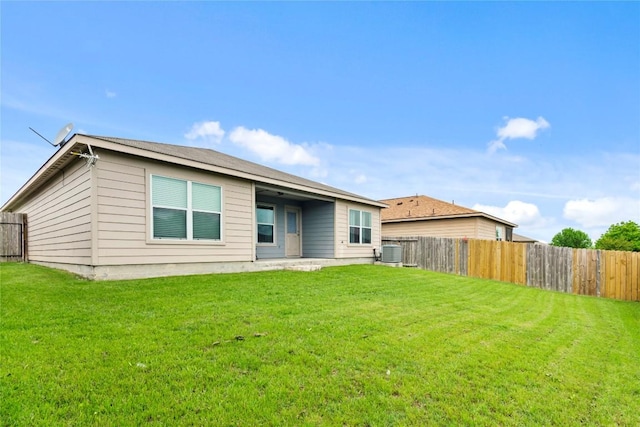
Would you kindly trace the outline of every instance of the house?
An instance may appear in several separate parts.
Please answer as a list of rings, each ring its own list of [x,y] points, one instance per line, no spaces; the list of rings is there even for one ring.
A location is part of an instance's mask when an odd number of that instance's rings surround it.
[[[518,225],[485,213],[423,195],[389,199],[379,201],[389,206],[382,210],[382,235],[388,237],[430,236],[434,237],[465,238],[512,241],[513,229]]]
[[[527,243],[535,244],[540,243],[538,240],[522,235],[514,233],[513,234],[513,242],[522,243],[529,244]]]
[[[361,196],[208,149],[117,138],[74,134],[5,204],[0,210],[27,214],[28,225],[28,262],[64,269],[93,279],[114,279],[217,272],[253,271],[275,267],[273,260],[310,259],[345,264],[374,262],[373,249],[381,247],[380,210],[385,204]]]

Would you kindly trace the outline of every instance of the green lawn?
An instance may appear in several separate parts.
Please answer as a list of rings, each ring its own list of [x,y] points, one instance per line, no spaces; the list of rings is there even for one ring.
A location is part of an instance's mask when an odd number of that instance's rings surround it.
[[[89,282],[59,271],[23,264],[1,264],[0,417],[2,425],[85,425],[108,426],[149,425],[474,425],[640,425],[640,304],[562,294],[508,284],[409,269],[369,266],[330,267],[317,272],[272,272],[181,277],[115,282]]]

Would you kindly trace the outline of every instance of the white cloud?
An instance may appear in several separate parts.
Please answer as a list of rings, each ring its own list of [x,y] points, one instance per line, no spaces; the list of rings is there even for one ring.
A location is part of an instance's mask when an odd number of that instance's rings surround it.
[[[264,161],[273,161],[287,165],[297,165],[318,166],[320,163],[320,159],[311,153],[307,144],[295,144],[288,141],[280,136],[271,134],[262,129],[247,129],[241,126],[236,128],[230,133],[229,138],[232,142],[249,150],[256,154]]]
[[[532,140],[536,137],[539,130],[547,128],[551,125],[542,117],[538,117],[536,121],[524,118],[517,118],[509,119],[504,127],[498,129],[497,135],[501,139],[511,139],[524,138]]]
[[[226,132],[221,127],[219,121],[202,121],[194,124],[190,130],[183,136],[189,140],[194,141],[199,139],[216,144],[220,143]]]
[[[106,91],[105,89],[105,94],[107,98],[115,98],[117,95],[118,94],[114,92],[107,89]]]
[[[538,208],[535,204],[532,204],[516,200],[514,201],[509,201],[505,207],[492,206],[488,205],[475,204],[472,209],[480,211],[514,223],[520,226],[540,226],[544,221]]]
[[[563,216],[580,224],[585,227],[605,227],[623,221],[632,220],[636,222],[640,220],[640,199],[636,199],[625,197],[605,197],[597,199],[585,199],[571,200],[566,203],[563,210]]]
[[[506,146],[503,142],[502,140],[493,140],[495,141],[491,141],[488,145],[488,152],[490,153],[494,153],[500,149],[505,149],[506,151]]]
[[[352,176],[353,182],[356,184],[364,184],[368,182],[368,178],[366,174],[353,170],[349,172],[353,175]]]
[[[503,127],[498,128],[497,133],[498,139],[491,141],[488,145],[488,152],[493,153],[499,149],[506,149],[505,141],[511,139],[527,139],[532,140],[537,137],[539,131],[550,127],[550,123],[542,117],[538,117],[535,121],[530,119],[522,118],[511,118],[505,117],[506,123]]]

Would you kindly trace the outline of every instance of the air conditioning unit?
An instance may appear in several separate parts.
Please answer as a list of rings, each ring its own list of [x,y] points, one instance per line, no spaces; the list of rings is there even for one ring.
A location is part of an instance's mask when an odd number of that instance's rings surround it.
[[[382,263],[402,263],[402,247],[399,245],[382,245]]]

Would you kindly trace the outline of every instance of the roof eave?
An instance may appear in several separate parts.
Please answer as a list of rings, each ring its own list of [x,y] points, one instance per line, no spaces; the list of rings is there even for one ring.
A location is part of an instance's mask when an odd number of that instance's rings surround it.
[[[85,146],[89,144],[93,147],[136,156],[192,168],[223,174],[261,183],[279,186],[309,193],[383,208],[389,206],[381,202],[354,195],[343,194],[292,183],[228,168],[208,164],[184,158],[142,149],[99,138],[80,134],[76,134],[53,155],[0,209],[2,211],[10,211],[22,200],[41,186],[51,174],[67,165],[73,157],[72,150],[80,144]]]
[[[514,228],[518,228],[518,225],[482,212],[477,212],[473,213],[457,214],[448,215],[432,216],[424,217],[404,218],[382,219],[382,223],[389,223],[410,222],[432,220],[452,219],[459,218],[464,218],[483,217],[509,226]]]
[[[25,198],[40,188],[55,171],[60,170],[67,166],[74,156],[72,153],[81,142],[78,141],[78,134],[74,135],[35,172],[34,175],[11,196],[0,209],[0,211],[11,211]]]
[[[343,194],[292,183],[285,181],[262,176],[234,169],[217,166],[181,157],[156,152],[121,144],[103,139],[84,136],[96,142],[91,145],[105,149],[152,159],[165,162],[236,177],[256,182],[284,187],[309,193],[371,205],[383,208],[388,206],[386,204],[371,199]]]

